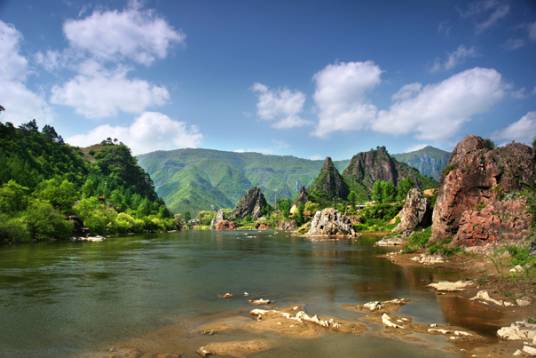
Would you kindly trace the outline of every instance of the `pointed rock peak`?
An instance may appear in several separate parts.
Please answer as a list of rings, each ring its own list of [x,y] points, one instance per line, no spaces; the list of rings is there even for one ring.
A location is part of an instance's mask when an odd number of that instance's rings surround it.
[[[328,157],[325,158],[323,164],[323,169],[331,169],[335,167],[333,163],[332,158],[328,156]]]
[[[305,187],[306,186],[302,186],[298,194],[298,196],[296,202],[303,203],[307,202],[309,198],[309,195]]]
[[[234,212],[234,216],[238,218],[244,218],[247,216],[251,216],[252,219],[257,219],[265,214],[269,211],[269,205],[266,200],[260,188],[258,187],[253,187],[242,197],[235,208]]]

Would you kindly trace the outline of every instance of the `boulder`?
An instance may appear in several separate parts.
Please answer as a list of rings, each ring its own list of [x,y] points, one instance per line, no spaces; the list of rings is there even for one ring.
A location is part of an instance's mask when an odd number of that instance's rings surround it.
[[[489,141],[476,136],[467,136],[456,146],[442,179],[433,213],[432,240],[454,238],[453,244],[469,246],[482,245],[502,239],[518,240],[526,237],[532,218],[523,199],[509,194],[534,186],[536,177],[535,155],[531,147],[516,142],[496,149]]]
[[[223,221],[219,221],[214,225],[213,230],[218,231],[231,231],[236,229],[236,225],[234,222],[227,220],[221,220]]]
[[[297,225],[295,220],[286,220],[279,223],[277,229],[283,231],[294,231],[297,229]]]
[[[269,208],[269,205],[266,200],[262,192],[258,187],[252,188],[241,198],[233,212],[234,216],[237,218],[244,218],[250,216],[254,221],[264,215]]]
[[[350,218],[339,212],[333,208],[327,208],[316,212],[311,222],[311,225],[306,235],[309,236],[355,236],[355,232]]]
[[[398,215],[400,219],[400,223],[395,227],[394,232],[402,234],[402,236],[409,236],[418,225],[426,226],[427,221],[431,220],[431,210],[429,210],[428,200],[421,191],[415,188],[411,188],[406,197],[404,205]]]

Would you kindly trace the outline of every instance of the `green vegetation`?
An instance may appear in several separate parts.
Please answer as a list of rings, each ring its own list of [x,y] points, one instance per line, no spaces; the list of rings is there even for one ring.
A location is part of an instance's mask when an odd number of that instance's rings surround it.
[[[426,247],[428,243],[431,236],[431,227],[418,231],[413,232],[408,238],[407,242],[403,249],[404,253],[412,253],[420,250]]]
[[[402,207],[402,202],[393,202],[391,203],[378,203],[368,206],[357,212],[358,223],[354,225],[356,231],[388,231],[393,229],[398,224],[397,220],[393,223],[389,223],[398,213]]]
[[[19,241],[57,239],[65,239],[80,233],[79,217],[92,234],[119,234],[123,233],[167,230],[175,227],[174,220],[161,199],[156,195],[151,179],[137,164],[136,160],[124,144],[108,139],[85,153],[64,143],[52,126],[45,126],[40,132],[34,120],[17,128],[10,123],[0,123],[0,159],[4,165],[0,169],[0,241]]]

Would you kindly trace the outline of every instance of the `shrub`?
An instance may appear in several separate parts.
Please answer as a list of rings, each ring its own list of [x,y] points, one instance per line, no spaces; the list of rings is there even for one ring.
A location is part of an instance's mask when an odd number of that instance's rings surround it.
[[[54,239],[65,239],[72,235],[73,227],[73,223],[65,219],[63,215],[52,206],[49,202],[37,199],[35,199],[30,204],[24,215],[24,221],[27,226],[31,238],[35,240]]]
[[[431,236],[431,227],[429,227],[420,231],[416,231],[410,235],[405,246],[404,245],[403,251],[407,253],[415,252],[419,250],[425,248],[428,243]]]

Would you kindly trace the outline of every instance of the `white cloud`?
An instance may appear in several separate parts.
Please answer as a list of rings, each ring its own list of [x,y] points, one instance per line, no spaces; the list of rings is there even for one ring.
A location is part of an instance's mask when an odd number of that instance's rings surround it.
[[[524,45],[525,47],[525,40],[518,38],[509,38],[503,45],[505,49],[510,50],[512,51],[523,47]]]
[[[499,131],[494,134],[494,139],[508,141],[515,141],[530,144],[536,137],[536,112],[532,111],[525,114],[522,118]]]
[[[43,98],[26,87],[25,81],[28,74],[28,62],[26,58],[20,54],[20,43],[22,40],[22,36],[15,27],[0,20],[0,104],[7,110],[1,115],[0,120],[16,124],[20,124],[36,118],[40,124],[51,122],[53,117],[52,112],[45,99]]]
[[[286,88],[272,90],[265,85],[260,83],[255,83],[251,88],[253,92],[257,94],[257,116],[262,119],[271,122],[273,127],[282,129],[300,127],[308,124],[309,122],[301,117],[301,113],[303,109],[306,98],[303,92],[290,90]]]
[[[534,41],[536,41],[536,21],[530,24],[529,24],[528,28],[529,38]]]
[[[492,27],[501,19],[508,15],[510,11],[510,6],[505,1],[499,0],[482,0],[478,1],[471,2],[466,10],[460,11],[461,16],[465,18],[471,18],[475,19],[477,32],[482,32]]]
[[[358,130],[365,127],[375,116],[377,110],[375,106],[367,102],[365,96],[366,92],[378,85],[381,81],[381,69],[373,62],[367,61],[365,62],[341,62],[329,65],[314,75],[315,89],[314,98],[319,117],[319,121],[313,133],[316,137],[324,137],[332,132],[342,130]]]
[[[73,107],[76,112],[89,118],[106,117],[114,116],[120,112],[139,113],[152,106],[164,105],[169,99],[169,92],[165,87],[152,84],[144,80],[127,78],[127,70],[120,68],[111,71],[101,68],[96,62],[88,61],[80,65],[79,74],[62,85],[52,87],[51,103]]]
[[[90,15],[82,19],[69,20],[64,23],[63,29],[64,33],[72,47],[90,54],[99,60],[114,61],[128,59],[144,65],[150,65],[154,60],[165,58],[170,46],[175,43],[185,43],[186,35],[182,32],[176,30],[163,19],[155,15],[154,11],[142,9],[138,6],[130,6],[122,11],[102,11],[96,10]]]
[[[510,95],[515,99],[523,99],[527,98],[530,94],[525,87],[522,87],[517,89],[513,89],[510,91]]]
[[[395,101],[399,101],[407,99],[413,96],[417,93],[422,89],[422,84],[417,82],[413,83],[412,83],[405,85],[398,91],[392,96],[392,100]]]
[[[25,79],[27,74],[27,60],[19,53],[20,49],[20,42],[22,39],[22,35],[11,25],[0,20],[0,58],[2,59],[0,62],[0,79],[5,80],[12,80],[21,81]]]
[[[447,139],[456,133],[462,124],[470,120],[475,115],[489,109],[504,96],[504,85],[500,73],[493,69],[479,68],[474,68],[454,75],[439,83],[428,85],[423,87],[411,97],[400,100],[394,102],[389,109],[380,111],[372,127],[377,132],[392,134],[406,134],[415,133],[416,137],[423,140],[436,140]]]
[[[467,59],[476,57],[478,55],[476,49],[473,47],[467,47],[460,45],[457,49],[452,52],[448,54],[447,58],[443,61],[436,59],[431,69],[432,72],[437,72],[443,70],[449,70],[464,62]]]
[[[405,153],[417,151],[422,149],[428,146],[428,144],[416,144],[406,148],[407,149],[403,152]]]
[[[44,68],[48,71],[52,72],[57,70],[66,65],[68,60],[68,54],[53,50],[48,50],[44,52],[39,51],[35,54],[34,58],[36,63]]]
[[[112,126],[107,124],[99,126],[84,134],[75,135],[71,137],[67,138],[67,142],[73,145],[83,147],[99,143],[103,140],[109,137],[118,139],[129,146],[134,154],[138,154],[145,153],[157,150],[167,150],[188,147],[196,147],[200,145],[203,136],[196,126],[186,124],[185,122],[173,120],[164,114],[156,112],[143,112],[130,126]]]

